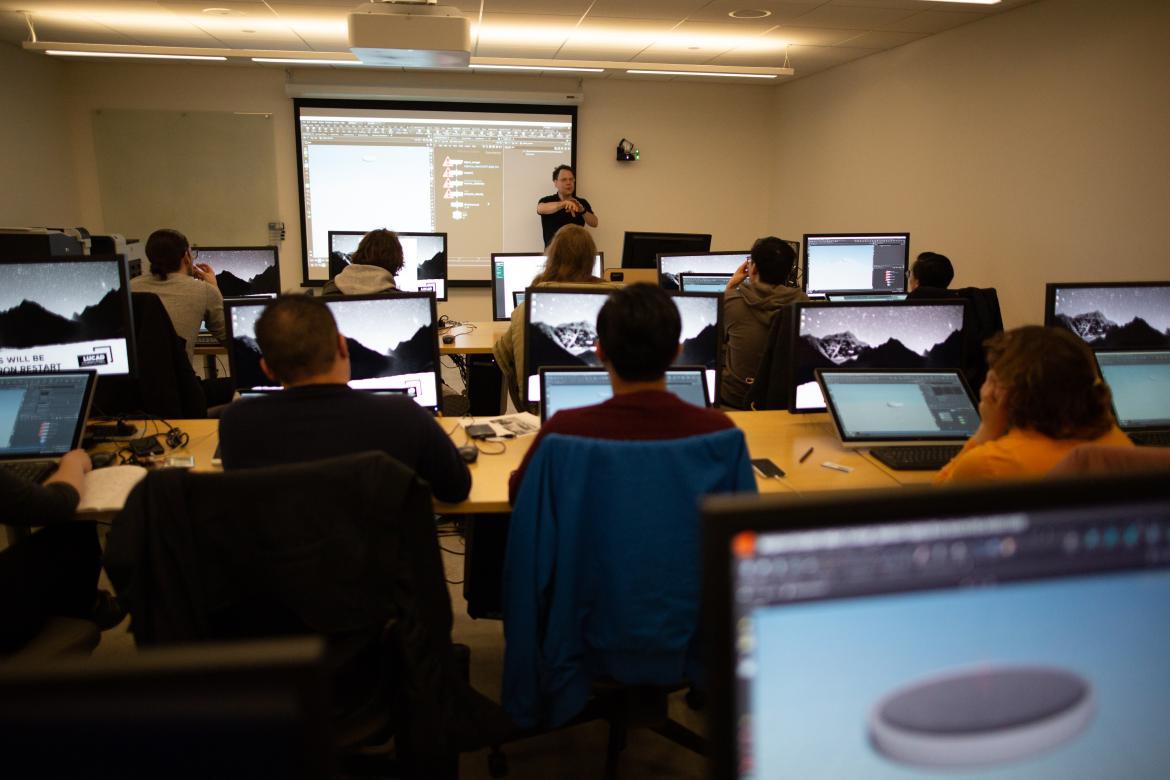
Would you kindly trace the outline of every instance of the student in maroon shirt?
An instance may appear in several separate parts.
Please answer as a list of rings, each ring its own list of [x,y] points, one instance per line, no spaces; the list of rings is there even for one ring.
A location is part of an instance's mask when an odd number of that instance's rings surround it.
[[[509,499],[514,501],[527,466],[545,434],[556,433],[602,439],[627,440],[657,440],[682,438],[709,433],[735,426],[723,412],[694,406],[666,390],[666,371],[680,351],[681,323],[677,308],[669,295],[653,284],[633,284],[612,293],[597,316],[597,355],[609,373],[614,397],[600,404],[561,411],[545,422],[509,483]]]

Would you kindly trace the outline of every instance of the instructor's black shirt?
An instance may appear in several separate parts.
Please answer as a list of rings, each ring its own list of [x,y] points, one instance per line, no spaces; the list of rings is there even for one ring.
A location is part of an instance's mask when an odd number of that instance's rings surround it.
[[[328,384],[292,388],[267,396],[234,402],[223,411],[219,426],[220,451],[225,470],[297,463],[366,451],[384,451],[430,482],[435,498],[452,504],[466,498],[470,489],[470,473],[450,439],[432,416],[406,396],[365,393],[344,385]]]
[[[545,246],[548,246],[556,232],[562,227],[569,224],[585,226],[583,212],[573,217],[568,212],[562,209],[549,215],[541,214],[542,226]],[[590,203],[582,197],[574,195],[573,197],[582,205],[587,212],[594,213]],[[539,204],[554,202],[558,202],[560,198],[559,193],[540,198]]]

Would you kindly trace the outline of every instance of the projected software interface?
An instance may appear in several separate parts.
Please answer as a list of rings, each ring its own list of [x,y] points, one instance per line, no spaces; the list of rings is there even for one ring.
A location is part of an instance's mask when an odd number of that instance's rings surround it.
[[[52,375],[0,375],[0,458],[62,455],[72,449],[78,439],[78,428],[83,425],[86,412],[87,390],[91,377],[86,373]]]
[[[967,439],[976,432],[980,417],[957,372],[890,373],[874,372],[837,372],[822,370],[821,381],[843,439],[855,442],[906,439]]]
[[[551,171],[559,164],[571,164],[575,108],[557,108],[556,113],[442,110],[422,107],[393,108],[388,104],[365,107],[322,105],[322,101],[300,100],[293,102],[298,113],[308,281],[329,279],[327,233],[367,225],[411,232],[441,232],[450,235],[450,277],[457,279],[485,279],[491,251],[526,251],[541,241],[540,223],[532,211],[539,198],[552,193]]]
[[[0,373],[11,373],[92,369],[103,375],[122,375],[130,373],[131,341],[130,296],[124,263],[117,259],[76,258],[68,261],[44,261],[0,260]]]
[[[363,390],[404,389],[421,406],[433,409],[438,405],[437,337],[434,299],[429,294],[404,294],[388,296],[365,296],[331,297],[325,299],[348,346],[351,369],[350,387]],[[225,306],[228,321],[231,370],[237,388],[273,388],[274,384],[260,369],[260,350],[255,339],[255,324],[266,304],[232,302]]]
[[[749,251],[732,252],[704,253],[683,255],[667,254],[658,256],[659,283],[663,289],[674,291],[682,289],[683,274],[710,275],[724,275],[728,278],[751,256]]]
[[[1162,778],[1170,765],[1165,733],[1166,702],[1170,699],[1170,569],[1170,509],[1164,503],[962,516],[952,511],[944,518],[823,530],[746,532],[735,536],[730,554],[734,642],[736,748],[739,780],[849,778],[872,780],[965,777],[1004,780],[1065,780],[1069,778]]]
[[[859,304],[805,303],[797,304],[795,339],[792,351],[793,381],[790,411],[822,411],[825,407],[823,395],[815,379],[814,370],[818,368],[842,368],[957,369],[962,368],[964,307],[962,303],[936,302],[890,302]]]
[[[547,258],[543,254],[493,253],[491,257],[491,276],[493,288],[493,320],[508,320],[517,304],[516,294],[523,296],[524,290],[531,285],[533,279],[544,270]],[[597,253],[591,275],[601,279],[603,265],[603,253]]]
[[[532,402],[538,401],[540,392],[538,372],[541,367],[601,367],[597,352],[596,317],[608,295],[608,290],[566,290],[531,288],[526,305],[526,398]],[[673,364],[679,366],[702,366],[705,370],[709,400],[713,403],[717,393],[717,364],[719,337],[721,295],[674,295],[672,299],[679,311],[681,323],[681,352]]]
[[[909,239],[909,234],[871,234],[867,235],[805,235],[804,281],[806,292],[821,293],[850,291],[905,292]]]
[[[1170,428],[1170,350],[1147,350],[1143,351],[1097,352],[1096,356],[1102,374],[1111,391],[1115,412],[1119,426],[1130,429],[1147,427]]]
[[[209,264],[215,273],[216,282],[219,290],[224,297],[239,297],[253,295],[272,295],[280,292],[280,274],[276,246],[261,247],[197,247],[197,262]]]
[[[437,233],[398,233],[398,239],[403,251],[403,268],[394,276],[397,289],[408,292],[434,292],[438,300],[446,300],[446,279],[448,271],[447,258],[446,235]],[[361,231],[329,232],[329,247],[330,267],[334,276],[351,263],[351,259],[365,233]]]
[[[1067,328],[1096,350],[1123,349],[1170,349],[1170,283],[1144,283],[1107,285],[1075,284],[1048,284],[1045,324]]]
[[[688,273],[683,273],[679,280],[682,292],[716,293],[721,294],[726,291],[727,286],[733,275]]]
[[[603,403],[612,397],[612,388],[607,371],[602,370],[590,371],[559,371],[555,369],[543,369],[540,373],[542,383],[541,410],[542,418],[547,419],[558,411]],[[669,370],[666,375],[667,389],[683,400],[696,406],[705,407],[707,403],[704,371],[697,370]]]

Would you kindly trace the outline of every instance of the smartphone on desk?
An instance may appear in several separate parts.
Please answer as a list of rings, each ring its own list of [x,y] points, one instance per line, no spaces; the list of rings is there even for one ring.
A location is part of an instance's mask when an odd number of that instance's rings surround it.
[[[781,478],[785,476],[785,472],[769,459],[765,458],[759,459],[751,459],[752,469],[763,478]]]

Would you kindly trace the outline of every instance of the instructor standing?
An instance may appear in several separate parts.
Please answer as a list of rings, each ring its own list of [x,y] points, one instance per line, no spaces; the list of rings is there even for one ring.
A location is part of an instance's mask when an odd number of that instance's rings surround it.
[[[570,165],[559,165],[553,170],[552,178],[557,190],[555,194],[544,197],[538,201],[537,212],[541,217],[545,246],[547,247],[558,230],[565,225],[572,224],[597,228],[598,220],[588,201],[575,195],[575,171]]]

